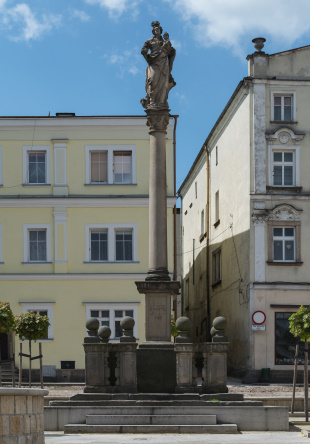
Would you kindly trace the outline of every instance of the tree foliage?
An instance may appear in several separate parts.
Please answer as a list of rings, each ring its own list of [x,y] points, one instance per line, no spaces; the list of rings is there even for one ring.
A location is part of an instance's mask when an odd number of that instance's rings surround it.
[[[43,316],[36,314],[32,311],[31,311],[18,316],[15,319],[15,330],[20,339],[36,340],[41,339],[47,338],[48,334],[48,328],[50,324],[47,316]]]
[[[4,333],[7,334],[11,331],[14,330],[15,322],[13,313],[8,302],[0,302],[0,333]]]
[[[301,305],[301,306],[297,312],[291,315],[289,319],[290,331],[295,337],[300,337],[302,341],[307,341],[310,336],[310,307],[305,307]]]

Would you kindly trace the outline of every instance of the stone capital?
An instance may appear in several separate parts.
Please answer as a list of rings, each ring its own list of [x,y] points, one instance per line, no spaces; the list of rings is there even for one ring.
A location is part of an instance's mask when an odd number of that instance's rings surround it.
[[[169,123],[169,112],[170,110],[166,108],[148,108],[147,110],[146,108],[147,120],[147,126],[149,126],[149,133],[156,132],[162,132],[166,133],[167,127]]]

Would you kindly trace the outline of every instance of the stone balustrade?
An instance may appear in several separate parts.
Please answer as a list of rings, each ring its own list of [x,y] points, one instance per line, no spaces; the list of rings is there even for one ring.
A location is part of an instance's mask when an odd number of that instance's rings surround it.
[[[3,444],[44,444],[44,396],[48,395],[48,391],[39,389],[9,388],[0,388],[0,442]]]

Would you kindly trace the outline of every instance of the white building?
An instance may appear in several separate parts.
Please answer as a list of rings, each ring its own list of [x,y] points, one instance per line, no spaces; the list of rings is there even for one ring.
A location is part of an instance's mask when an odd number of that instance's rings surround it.
[[[248,56],[249,74],[239,84],[207,138],[179,191],[182,201],[182,238],[184,314],[193,319],[193,337],[208,340],[209,321],[220,314],[228,319],[227,333],[230,341],[229,368],[236,373],[247,374],[247,380],[258,380],[262,368],[270,368],[272,379],[286,378],[291,373],[294,355],[294,340],[288,330],[288,317],[302,305],[309,305],[310,283],[308,270],[310,263],[310,237],[308,228],[310,221],[310,178],[308,172],[310,161],[310,116],[308,110],[310,94],[310,46],[268,55],[260,50]],[[252,317],[256,311],[263,312],[258,320],[262,324],[255,324]]]

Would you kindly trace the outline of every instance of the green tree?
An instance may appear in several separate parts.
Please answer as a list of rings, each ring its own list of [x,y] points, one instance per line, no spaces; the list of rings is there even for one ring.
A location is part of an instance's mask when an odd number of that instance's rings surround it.
[[[15,330],[20,339],[26,339],[30,341],[35,341],[39,339],[45,339],[48,335],[48,328],[50,324],[47,316],[43,316],[36,314],[32,311],[31,311],[18,316],[15,319]]]
[[[7,334],[11,331],[14,330],[15,324],[14,316],[12,311],[8,302],[0,302],[0,333],[4,333]]]
[[[302,341],[306,342],[309,337],[310,339],[310,307],[305,307],[301,305],[301,306],[297,312],[291,315],[289,319],[290,331],[295,337],[300,337]]]
[[[171,336],[175,338],[177,335],[178,337],[178,332],[174,319],[173,315],[171,315]]]

